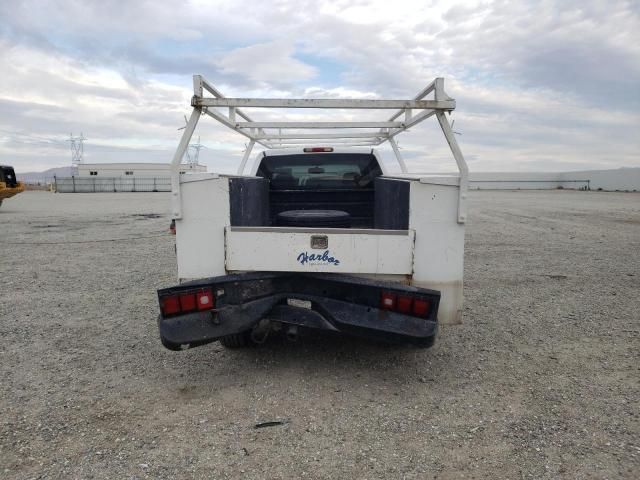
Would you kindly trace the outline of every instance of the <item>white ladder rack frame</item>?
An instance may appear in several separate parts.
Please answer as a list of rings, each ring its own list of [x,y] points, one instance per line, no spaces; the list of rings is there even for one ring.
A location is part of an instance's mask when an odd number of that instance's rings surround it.
[[[460,178],[459,183],[458,224],[466,221],[466,204],[468,185],[468,168],[445,113],[455,109],[457,103],[444,92],[444,78],[436,78],[411,100],[353,99],[317,99],[227,98],[218,90],[200,75],[193,75],[194,94],[191,103],[193,110],[173,158],[171,166],[172,200],[172,214],[175,219],[182,218],[182,206],[180,190],[180,166],[201,115],[207,115],[249,139],[248,144],[237,172],[240,176],[256,143],[268,149],[279,148],[292,148],[319,143],[340,146],[377,146],[387,142],[391,145],[402,172],[409,174],[394,137],[432,116],[436,116],[458,167]],[[265,108],[397,110],[387,121],[255,121],[242,111],[242,107]],[[340,129],[348,132],[320,133],[308,133],[320,129]],[[228,108],[228,115],[222,114],[219,108]],[[433,99],[424,99],[433,92]],[[363,133],[362,129],[374,129]],[[205,97],[205,91],[212,95]]]

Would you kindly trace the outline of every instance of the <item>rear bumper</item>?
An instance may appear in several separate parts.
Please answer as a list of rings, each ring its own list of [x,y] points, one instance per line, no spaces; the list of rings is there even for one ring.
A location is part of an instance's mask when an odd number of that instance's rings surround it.
[[[160,315],[158,321],[162,343],[169,349],[175,350],[184,345],[192,347],[212,342],[224,336],[249,330],[263,318],[298,326],[332,331],[391,342],[412,343],[429,346],[433,343],[437,330],[437,314],[440,292],[389,282],[383,282],[336,274],[246,273],[223,276],[186,283],[179,286],[157,291],[160,296],[198,287],[213,287],[216,298],[216,309],[212,311],[196,312],[166,318]],[[418,296],[429,301],[431,309],[425,319],[380,309],[379,304],[381,291]],[[288,305],[288,299],[303,300],[310,308]]]

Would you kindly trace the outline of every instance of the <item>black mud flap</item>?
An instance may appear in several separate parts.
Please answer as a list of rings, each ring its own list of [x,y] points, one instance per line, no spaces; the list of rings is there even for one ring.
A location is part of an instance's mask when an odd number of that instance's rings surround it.
[[[437,330],[437,314],[441,292],[399,284],[337,274],[321,274],[254,272],[228,275],[184,283],[179,286],[158,290],[159,299],[194,289],[211,288],[215,299],[215,309],[184,314],[160,315],[158,319],[161,340],[164,346],[172,350],[194,347],[215,341],[225,336],[249,331],[263,318],[297,326],[338,332],[391,342],[411,343],[427,347],[433,343]],[[381,302],[382,297],[396,299],[400,302],[393,309],[385,308]],[[423,307],[414,311],[411,306],[419,304]]]

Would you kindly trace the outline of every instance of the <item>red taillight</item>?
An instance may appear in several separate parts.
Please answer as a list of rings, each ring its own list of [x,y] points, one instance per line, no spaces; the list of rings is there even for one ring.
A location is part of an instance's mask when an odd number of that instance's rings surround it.
[[[326,152],[333,152],[333,148],[331,147],[307,147],[302,150],[306,153]]]
[[[196,295],[193,293],[188,293],[186,294],[181,294],[179,298],[180,300],[180,306],[182,313],[192,311],[196,309]]]
[[[161,299],[160,303],[162,314],[165,316],[174,314],[180,312],[180,305],[178,296],[166,296]]]
[[[411,312],[411,308],[413,300],[411,297],[403,296],[398,296],[397,301],[397,311],[401,313],[407,314]]]
[[[396,300],[396,295],[388,292],[382,292],[381,297],[380,307],[383,309],[390,310],[395,310]]]
[[[213,294],[211,289],[205,289],[200,291],[196,294],[197,300],[197,310],[206,310],[214,308],[214,301]]]
[[[211,288],[204,288],[202,289],[194,290],[172,295],[167,295],[160,298],[160,306],[163,316],[169,316],[179,314],[184,314],[199,311],[212,310],[215,306],[215,297]]]
[[[380,305],[380,309],[394,311],[402,314],[425,318],[429,316],[430,301],[422,298],[418,298],[408,295],[401,295],[390,292],[385,292],[381,292]]]
[[[430,304],[429,301],[420,299],[415,299],[413,305],[413,315],[421,317],[427,317],[429,312],[429,308]]]

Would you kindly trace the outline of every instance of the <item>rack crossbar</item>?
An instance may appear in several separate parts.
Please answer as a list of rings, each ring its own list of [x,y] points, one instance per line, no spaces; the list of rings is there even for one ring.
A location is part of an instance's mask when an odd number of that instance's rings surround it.
[[[379,121],[365,122],[350,121],[346,122],[334,122],[294,121],[274,122],[236,122],[235,127],[240,128],[269,128],[312,129],[340,129],[363,128],[402,128],[405,124],[402,122],[383,122]]]
[[[380,138],[386,138],[389,134],[378,132],[346,132],[342,133],[291,133],[283,134],[273,133],[257,134],[253,136],[258,140],[283,139],[318,139],[323,140],[334,139],[357,138],[369,138],[373,137]]]
[[[308,145],[319,144],[318,140],[314,139],[274,139],[266,142],[271,145],[277,144],[284,145]],[[356,142],[360,143],[363,142],[371,142],[374,144],[379,144],[383,139],[372,136],[368,138],[358,139],[336,139],[329,142],[332,145],[337,145],[350,144]]]
[[[192,107],[223,107],[280,108],[307,108],[324,109],[328,108],[337,109],[450,109],[455,109],[455,100],[440,101],[432,100],[379,100],[357,99],[293,99],[237,98],[203,98],[194,96],[192,100]]]
[[[365,141],[355,141],[351,142],[339,142],[331,143],[332,146],[346,147],[363,146],[376,146],[380,144],[380,142],[372,141],[369,142]],[[276,149],[285,148],[295,148],[302,147],[310,145],[317,145],[317,142],[312,144],[308,143],[290,144],[282,144],[275,142],[277,143],[271,143],[268,145],[272,148],[278,148]]]

